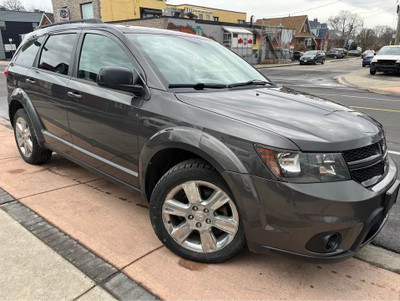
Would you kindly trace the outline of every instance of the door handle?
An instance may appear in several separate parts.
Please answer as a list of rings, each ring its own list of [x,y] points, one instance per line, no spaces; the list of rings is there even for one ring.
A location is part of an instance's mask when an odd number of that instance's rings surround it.
[[[72,98],[79,99],[83,98],[81,97],[83,96],[78,93],[74,93],[76,92],[69,91],[68,93],[67,91],[67,95]]]
[[[26,82],[30,84],[36,84],[36,81],[32,79],[28,79],[30,78],[26,79]]]

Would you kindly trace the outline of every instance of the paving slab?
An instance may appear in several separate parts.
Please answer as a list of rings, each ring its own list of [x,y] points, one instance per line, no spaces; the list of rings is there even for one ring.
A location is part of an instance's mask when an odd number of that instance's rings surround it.
[[[126,274],[145,287],[150,287],[153,293],[165,300],[267,300],[305,300],[399,300],[400,294],[400,275],[376,267],[352,258],[344,262],[333,264],[317,264],[276,256],[270,256],[251,254],[247,249],[238,256],[223,264],[207,264],[197,263],[182,259],[174,255],[165,248],[161,248],[131,265],[124,270]]]
[[[19,157],[20,155],[17,148],[14,137],[11,133],[13,133],[11,131],[7,129],[7,133],[3,133],[3,135],[0,131],[0,160]],[[0,128],[5,128],[2,126],[0,126]]]
[[[78,301],[106,301],[117,300],[101,288],[98,286],[96,286],[88,292],[83,295],[77,299],[75,300]]]
[[[29,232],[2,210],[0,210],[0,289],[0,300],[71,300],[85,292],[94,285],[94,282],[88,278],[81,272],[44,244]]]
[[[157,238],[150,223],[148,209],[143,205],[139,194],[132,192],[106,180],[100,180],[54,191],[21,199],[20,201],[59,228],[94,252],[101,255],[104,259],[118,268],[121,268],[154,250],[162,245]]]
[[[96,180],[100,177],[92,173],[67,160],[56,154],[54,154],[50,161],[43,165],[31,165],[25,162],[20,156],[7,159],[0,160],[0,181],[2,188],[15,197],[20,199],[29,196],[60,188],[79,184],[84,182]]]

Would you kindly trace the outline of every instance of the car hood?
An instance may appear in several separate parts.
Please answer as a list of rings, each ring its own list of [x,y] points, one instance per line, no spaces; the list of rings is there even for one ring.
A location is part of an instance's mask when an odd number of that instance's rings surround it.
[[[374,60],[400,60],[400,55],[376,55],[375,57],[374,55]]]
[[[350,108],[310,95],[303,94],[286,88],[260,88],[258,89],[238,89],[227,91],[184,93],[176,93],[176,97],[183,102],[236,120],[245,124],[252,125],[285,137],[293,142],[303,151],[341,151],[365,146],[380,140],[382,136],[381,124],[364,114]],[[269,141],[256,141],[268,145]],[[278,148],[278,145],[271,145]]]

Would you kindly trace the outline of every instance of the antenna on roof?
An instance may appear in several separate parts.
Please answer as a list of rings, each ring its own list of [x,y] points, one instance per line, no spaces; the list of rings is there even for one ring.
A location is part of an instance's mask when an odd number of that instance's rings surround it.
[[[62,25],[67,24],[83,23],[96,24],[101,24],[103,23],[102,20],[94,18],[90,18],[92,19],[84,19],[74,20],[62,22],[55,23],[51,24],[43,25],[37,28],[36,30],[50,27]]]

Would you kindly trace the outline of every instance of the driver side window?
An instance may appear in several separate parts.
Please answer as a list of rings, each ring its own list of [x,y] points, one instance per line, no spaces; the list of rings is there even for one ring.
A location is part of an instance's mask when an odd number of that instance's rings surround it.
[[[105,36],[96,34],[86,34],[84,40],[81,52],[78,71],[78,78],[95,82],[98,74],[101,67],[108,66],[116,66],[125,67],[131,70],[136,78],[136,83],[139,78],[135,71],[130,59],[126,53],[121,49],[119,45],[109,38]]]

